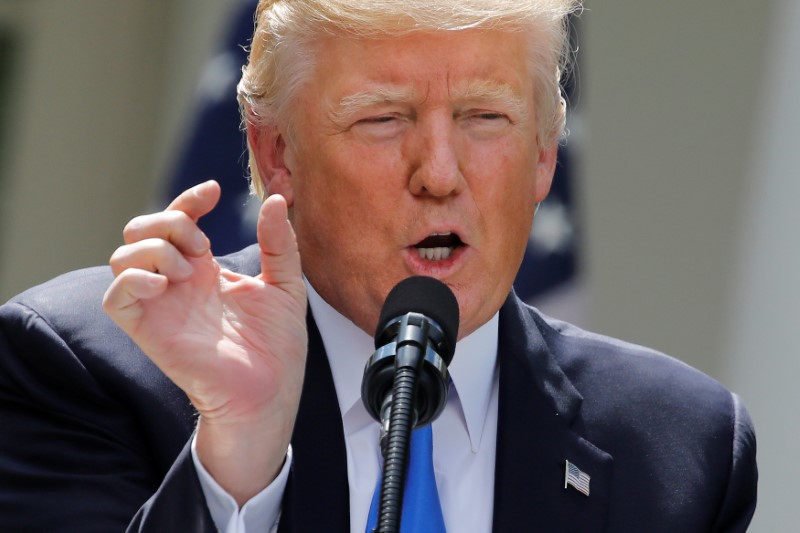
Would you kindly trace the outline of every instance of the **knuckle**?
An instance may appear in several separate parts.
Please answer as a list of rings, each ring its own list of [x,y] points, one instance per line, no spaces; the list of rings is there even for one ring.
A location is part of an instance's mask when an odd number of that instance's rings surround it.
[[[144,241],[144,246],[149,254],[156,260],[164,261],[169,259],[175,247],[169,241],[159,238],[151,238]]]
[[[113,272],[118,276],[119,271],[125,263],[125,259],[128,255],[125,247],[119,247],[114,251],[109,259],[109,264],[111,267]]]
[[[184,211],[180,210],[174,210],[164,212],[171,218],[173,223],[178,224],[192,224],[193,222],[189,214]]]
[[[145,226],[148,215],[142,215],[135,217],[128,222],[123,229],[123,236],[126,243],[134,242],[139,239]]]
[[[177,232],[185,231],[185,228],[192,222],[189,216],[182,211],[163,211],[161,212],[138,216],[130,220],[123,229],[123,236],[126,243],[129,244],[151,238],[161,238],[165,239]]]
[[[114,303],[117,289],[116,284],[112,284],[107,290],[104,295],[102,301],[102,306],[103,310],[107,313],[111,313],[115,308]]]

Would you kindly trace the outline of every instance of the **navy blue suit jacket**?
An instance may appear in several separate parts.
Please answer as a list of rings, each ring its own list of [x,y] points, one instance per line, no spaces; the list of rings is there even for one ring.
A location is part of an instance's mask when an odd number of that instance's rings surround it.
[[[757,480],[754,430],[741,401],[708,376],[662,354],[587,332],[541,315],[511,294],[501,310],[499,342],[500,389],[493,531],[620,532],[713,532],[745,531],[755,509]],[[196,415],[188,399],[110,320],[101,309],[101,297],[112,277],[108,268],[94,268],[68,274],[24,293],[0,308],[0,531],[98,532],[125,531],[215,531],[188,450]],[[280,532],[349,532],[347,468],[342,426],[329,366],[317,328],[309,314],[309,351],[305,383],[293,441],[294,459],[283,504]],[[226,268],[255,275],[259,268],[257,253],[251,248],[220,260]],[[567,460],[591,476],[590,496],[564,486],[564,467]]]

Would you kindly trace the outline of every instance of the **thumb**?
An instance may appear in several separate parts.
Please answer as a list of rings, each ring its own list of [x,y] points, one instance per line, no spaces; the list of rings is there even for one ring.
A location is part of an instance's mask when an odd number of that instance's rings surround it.
[[[300,259],[296,236],[288,218],[288,207],[284,197],[274,193],[264,201],[260,209],[257,227],[257,239],[259,243],[262,273],[261,278],[270,285],[277,286],[292,293],[299,289],[304,292]]]

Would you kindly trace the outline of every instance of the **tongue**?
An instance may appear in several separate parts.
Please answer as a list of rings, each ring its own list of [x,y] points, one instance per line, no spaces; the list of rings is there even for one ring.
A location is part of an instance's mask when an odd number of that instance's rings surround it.
[[[431,235],[420,242],[415,246],[419,248],[454,247],[458,245],[460,241],[456,235],[452,234],[446,235]]]

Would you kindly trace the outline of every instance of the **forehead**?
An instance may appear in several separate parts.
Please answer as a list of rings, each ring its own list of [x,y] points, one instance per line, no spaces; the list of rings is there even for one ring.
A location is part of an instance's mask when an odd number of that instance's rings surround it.
[[[532,94],[532,84],[528,40],[525,33],[495,30],[461,30],[463,31],[418,32],[396,37],[362,39],[328,36],[318,41],[315,52],[315,64],[309,83],[336,100],[355,98],[366,92],[384,93],[405,99],[426,98],[430,93],[443,90],[449,95],[466,98],[482,95],[507,96],[511,94],[521,97]]]

